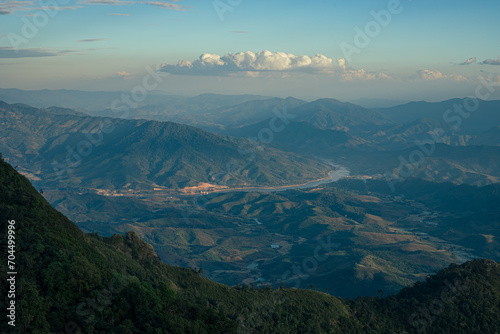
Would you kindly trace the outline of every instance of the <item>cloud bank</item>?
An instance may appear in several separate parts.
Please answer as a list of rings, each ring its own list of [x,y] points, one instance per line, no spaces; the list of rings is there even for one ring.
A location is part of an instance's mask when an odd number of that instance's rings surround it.
[[[427,81],[442,80],[461,81],[465,81],[467,80],[464,76],[460,75],[446,75],[438,71],[428,70],[418,70],[415,75],[411,76],[412,81],[413,80],[420,80]]]
[[[7,1],[9,2],[0,1],[0,15],[9,15],[13,14],[18,11],[23,10],[26,8],[30,6],[34,6],[34,2],[32,1]]]
[[[45,4],[39,1],[0,1],[0,15],[10,15],[14,14],[18,12],[37,11],[54,11],[73,10],[78,9],[83,7],[80,6],[54,6],[49,3]],[[34,14],[26,14],[22,16],[34,16]],[[39,5],[43,5],[40,8]]]
[[[181,4],[171,3],[174,2],[178,2],[181,0],[172,0],[168,1],[148,1],[147,3],[150,5],[158,6],[158,7],[170,9],[180,11],[187,11],[190,7],[179,5]]]
[[[172,74],[183,75],[203,75],[222,76],[238,74],[245,74],[251,76],[256,76],[260,73],[282,72],[299,72],[311,74],[328,74],[341,77],[345,80],[353,80],[360,79],[367,80],[379,78],[389,78],[389,76],[379,73],[370,73],[363,70],[357,70],[348,66],[345,59],[333,59],[320,54],[314,56],[298,55],[282,52],[273,52],[265,50],[260,52],[255,53],[250,51],[235,53],[231,53],[221,56],[216,54],[204,53],[197,59],[192,61],[185,60],[181,60],[175,65],[169,64],[163,65],[161,70]]]
[[[139,3],[143,3],[163,8],[175,10],[180,11],[187,11],[189,7],[184,6],[176,3],[182,0],[172,0],[150,1],[143,1],[139,0],[135,1],[125,0],[81,0],[77,3],[81,4],[92,5],[96,4],[101,5],[111,5],[120,6],[131,5]]]
[[[480,64],[489,65],[500,65],[500,56],[496,59],[487,59],[480,63]]]
[[[107,38],[95,38],[93,39],[85,39],[75,41],[78,43],[87,43],[103,41],[107,40]]]
[[[137,0],[133,1],[129,0],[80,0],[76,2],[77,6],[54,6],[50,5],[50,1],[47,2],[47,6],[43,6],[43,2],[37,1],[4,1],[0,0],[0,15],[11,15],[21,11],[52,10],[71,10],[83,8],[81,5],[101,5],[124,6],[139,4],[146,4],[168,9],[179,11],[186,11],[191,7],[184,6],[179,4],[180,0],[172,0],[150,1]],[[109,14],[112,15],[120,15],[127,16],[130,14]],[[38,6],[42,3],[42,7]]]
[[[132,79],[135,77],[129,73],[125,71],[119,71],[117,74],[117,76],[122,78],[126,80],[131,79]]]
[[[101,50],[96,48],[78,49],[55,50],[42,48],[22,48],[4,47],[0,47],[0,58],[28,58],[47,57],[60,56],[68,54],[81,54],[85,51],[90,51]]]
[[[469,65],[476,62],[476,57],[472,57],[468,59],[464,62],[457,64],[460,65]]]
[[[173,74],[192,75],[224,75],[233,72],[244,72],[253,71],[257,72],[270,71],[291,71],[314,72],[324,72],[330,70],[333,65],[333,60],[323,55],[317,55],[312,57],[306,56],[297,56],[282,52],[273,53],[269,51],[264,51],[256,53],[248,51],[234,54],[232,53],[221,56],[209,53],[204,53],[197,59],[193,61],[182,60],[176,65],[165,65],[162,70]]]
[[[134,1],[120,0],[82,0],[78,2],[81,4],[93,4],[112,5],[119,5],[117,6],[125,5],[129,5],[134,4]]]
[[[55,51],[37,48],[25,49],[17,49],[10,47],[0,47],[0,58],[16,58],[39,57],[45,57],[56,56],[60,54],[66,51]]]

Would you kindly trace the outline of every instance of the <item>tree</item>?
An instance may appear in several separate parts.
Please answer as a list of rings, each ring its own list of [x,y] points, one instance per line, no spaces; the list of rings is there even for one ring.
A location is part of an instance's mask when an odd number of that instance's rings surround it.
[[[159,284],[159,293],[160,297],[163,301],[167,301],[170,302],[175,301],[176,297],[176,292],[166,283],[162,281]]]

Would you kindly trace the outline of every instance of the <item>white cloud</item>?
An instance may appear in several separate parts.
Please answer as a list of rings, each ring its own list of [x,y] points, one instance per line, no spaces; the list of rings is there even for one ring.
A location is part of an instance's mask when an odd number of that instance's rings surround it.
[[[457,64],[460,65],[469,65],[476,62],[476,57],[472,57],[468,59],[464,62]]]
[[[177,65],[166,64],[162,67],[162,71],[180,75],[205,75],[222,76],[238,74],[255,77],[262,73],[279,72],[282,74],[285,72],[299,72],[313,74],[327,74],[340,77],[345,80],[368,80],[380,78],[386,79],[390,77],[381,73],[370,73],[363,70],[357,70],[348,66],[345,59],[332,59],[324,55],[318,54],[314,56],[301,55],[297,55],[281,52],[271,52],[267,50],[255,53],[250,51],[236,53],[232,53],[221,56],[216,54],[206,53],[202,54],[198,59],[192,61],[180,60]]]
[[[496,75],[492,75],[486,80],[488,80],[495,86],[496,86],[500,85],[500,74],[494,74]]]
[[[157,1],[135,0],[80,0],[76,2],[77,6],[51,6],[49,1],[48,6],[38,7],[41,3],[38,1],[4,1],[0,0],[0,15],[10,15],[20,11],[27,11],[31,12],[39,10],[46,11],[52,11],[56,10],[60,11],[65,10],[72,10],[84,7],[78,5],[101,5],[124,6],[138,4],[146,4],[179,11],[187,11],[190,7],[179,4],[182,0],[163,0]],[[129,16],[129,14],[109,14],[107,15],[125,16]],[[23,16],[33,16],[36,14],[26,14]]]
[[[82,0],[77,3],[84,4],[94,4],[111,5],[115,5],[119,6],[124,5],[129,5],[134,4],[134,1],[120,0]]]
[[[63,55],[64,54],[77,52],[77,50],[52,50],[41,48],[34,48],[18,49],[11,47],[0,47],[0,58],[26,58],[47,57]]]
[[[487,59],[480,63],[480,64],[491,65],[500,65],[500,57],[499,55],[498,59]]]
[[[4,1],[0,0],[0,15],[10,15],[20,11],[34,11],[38,10],[47,11],[52,11],[56,10],[60,11],[65,10],[72,10],[82,8],[82,6],[51,6],[49,1],[46,6],[38,7],[41,3],[38,1]],[[180,11],[186,11],[191,7],[184,6],[177,3],[183,0],[168,0],[156,1],[134,0],[136,1],[128,0],[81,0],[77,1],[77,5],[104,5],[123,6],[137,4],[147,4],[169,9]],[[107,14],[110,15],[129,16],[129,14]],[[23,16],[34,16],[34,14],[27,14]]]
[[[479,78],[481,78],[481,82],[487,82],[492,86],[500,86],[500,74],[496,73],[492,73],[484,71],[479,71],[485,74],[487,74],[487,76],[480,75]]]
[[[321,72],[333,68],[333,60],[321,55],[317,55],[312,57],[306,56],[297,56],[282,52],[273,53],[269,51],[264,51],[256,53],[248,51],[246,52],[232,53],[221,56],[216,54],[204,53],[197,59],[193,61],[182,60],[176,65],[165,65],[161,70],[175,74],[194,75],[226,75],[230,73],[239,72],[290,71]]]
[[[416,80],[432,81],[437,80],[444,80],[461,81],[465,81],[467,80],[464,76],[460,75],[446,75],[438,71],[428,70],[418,70],[415,75],[411,76],[411,79]]]
[[[134,4],[139,3],[147,4],[169,9],[180,11],[187,11],[189,7],[178,4],[176,3],[183,0],[172,0],[150,1],[138,0],[134,1],[126,0],[81,0],[77,3],[81,4],[92,5],[98,4],[99,5],[108,5],[121,6],[130,5]],[[111,15],[121,15],[119,14],[108,14]]]
[[[39,1],[0,1],[0,15],[9,15],[14,14],[18,12],[33,11],[43,11],[50,12],[54,11],[73,10],[83,7],[79,6],[50,6],[50,2],[47,6],[38,7],[36,6],[40,4]],[[37,14],[25,14],[21,16],[34,16]]]
[[[392,80],[394,79],[390,76],[384,73],[380,72],[368,72],[363,69],[356,70],[352,69],[351,69],[342,74],[342,78],[346,81],[350,81],[361,80],[365,81],[368,80]]]
[[[0,15],[8,15],[13,14],[18,11],[25,10],[26,10],[27,7],[32,6],[34,5],[34,1],[11,1],[7,2],[0,2]]]
[[[131,79],[132,79],[135,77],[129,73],[125,71],[120,71],[117,73],[118,77],[120,77],[126,80]]]
[[[380,79],[392,80],[393,78],[388,75],[384,73],[378,72],[368,72],[363,69],[355,69],[348,66],[347,61],[343,58],[336,60],[338,67],[337,74],[342,77],[343,81],[347,81],[364,80],[362,81]]]
[[[135,78],[136,77],[126,71],[121,71],[115,74],[118,78],[122,78],[123,80],[127,80]]]
[[[165,1],[148,1],[147,3],[151,5],[158,6],[164,8],[166,8],[179,11],[187,11],[189,7],[184,6],[174,3],[170,3],[173,2],[177,2],[181,0],[170,0],[169,2]]]
[[[75,41],[78,43],[89,43],[93,42],[104,41],[108,39],[106,38],[96,38],[92,39],[85,39]]]

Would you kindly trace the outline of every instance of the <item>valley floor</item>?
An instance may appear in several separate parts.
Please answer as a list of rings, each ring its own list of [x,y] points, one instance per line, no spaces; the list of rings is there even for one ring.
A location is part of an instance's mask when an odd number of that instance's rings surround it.
[[[85,231],[108,235],[135,230],[153,246],[165,263],[181,266],[203,268],[205,277],[230,285],[243,284],[257,285],[311,287],[344,297],[355,297],[361,295],[376,295],[380,289],[390,293],[421,279],[451,263],[461,263],[479,256],[474,249],[458,244],[437,231],[455,213],[430,208],[424,203],[398,195],[345,189],[344,183],[356,182],[366,184],[366,179],[346,178],[342,184],[330,183],[339,177],[347,176],[348,170],[340,168],[326,180],[322,180],[313,188],[280,189],[261,191],[239,191],[234,189],[191,196],[130,196],[112,197],[93,194],[75,194],[46,191],[45,195],[57,209],[67,215]]]

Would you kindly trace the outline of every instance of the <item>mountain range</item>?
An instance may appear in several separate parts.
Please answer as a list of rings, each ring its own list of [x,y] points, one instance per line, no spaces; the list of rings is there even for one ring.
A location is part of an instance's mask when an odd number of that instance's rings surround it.
[[[440,102],[434,102],[434,103],[422,101],[409,103],[387,108],[381,108],[377,110],[391,119],[396,122],[404,124],[412,122],[423,118],[432,119],[440,121],[446,121],[455,126],[455,125],[464,133],[478,135],[490,129],[494,125],[500,123],[500,114],[498,111],[500,108],[500,101],[487,101],[476,99],[452,99]]]
[[[330,169],[326,164],[292,153],[288,153],[244,139],[238,139],[206,132],[200,129],[176,123],[139,120],[112,119],[60,113],[60,109],[38,109],[19,104],[11,105],[0,103],[0,121],[3,136],[0,140],[0,148],[12,163],[19,165],[23,172],[33,175],[34,179],[43,179],[45,187],[79,187],[97,189],[132,191],[138,190],[151,191],[157,189],[177,189],[204,183],[214,183],[219,186],[280,185],[306,182],[324,177]]]
[[[36,108],[23,104],[0,103],[0,153],[21,173],[29,178],[51,204],[87,232],[96,232],[85,237],[111,244],[125,235],[120,250],[135,253],[132,240],[145,239],[154,249],[147,257],[182,267],[203,268],[203,277],[232,286],[245,285],[237,290],[261,291],[262,287],[307,287],[345,298],[365,296],[359,304],[349,301],[342,306],[376,316],[375,308],[391,307],[370,298],[384,293],[393,294],[454,262],[459,263],[481,256],[499,260],[497,198],[500,169],[499,133],[495,113],[495,101],[480,101],[479,113],[492,121],[487,122],[471,117],[463,119],[464,126],[458,129],[441,117],[438,109],[449,104],[421,104],[427,111],[422,113],[412,104],[380,109],[370,109],[332,99],[322,99],[310,102],[292,98],[281,99],[247,95],[237,96],[205,94],[193,98],[168,96],[131,110],[127,118],[117,118],[116,110],[51,107]],[[349,177],[332,184],[318,184],[312,189],[293,189],[281,192],[281,186],[298,185],[322,178],[339,165],[349,168]],[[311,256],[324,239],[336,246],[320,261]],[[354,316],[335,323],[366,329],[370,320]],[[404,328],[411,333],[412,327],[394,323],[392,316],[377,328]],[[239,325],[234,313],[223,311],[228,328]],[[321,321],[314,318],[315,332],[325,332]],[[181,315],[178,320],[189,327],[194,323]],[[187,301],[198,305],[198,297]],[[457,98],[451,105],[465,102]]]

